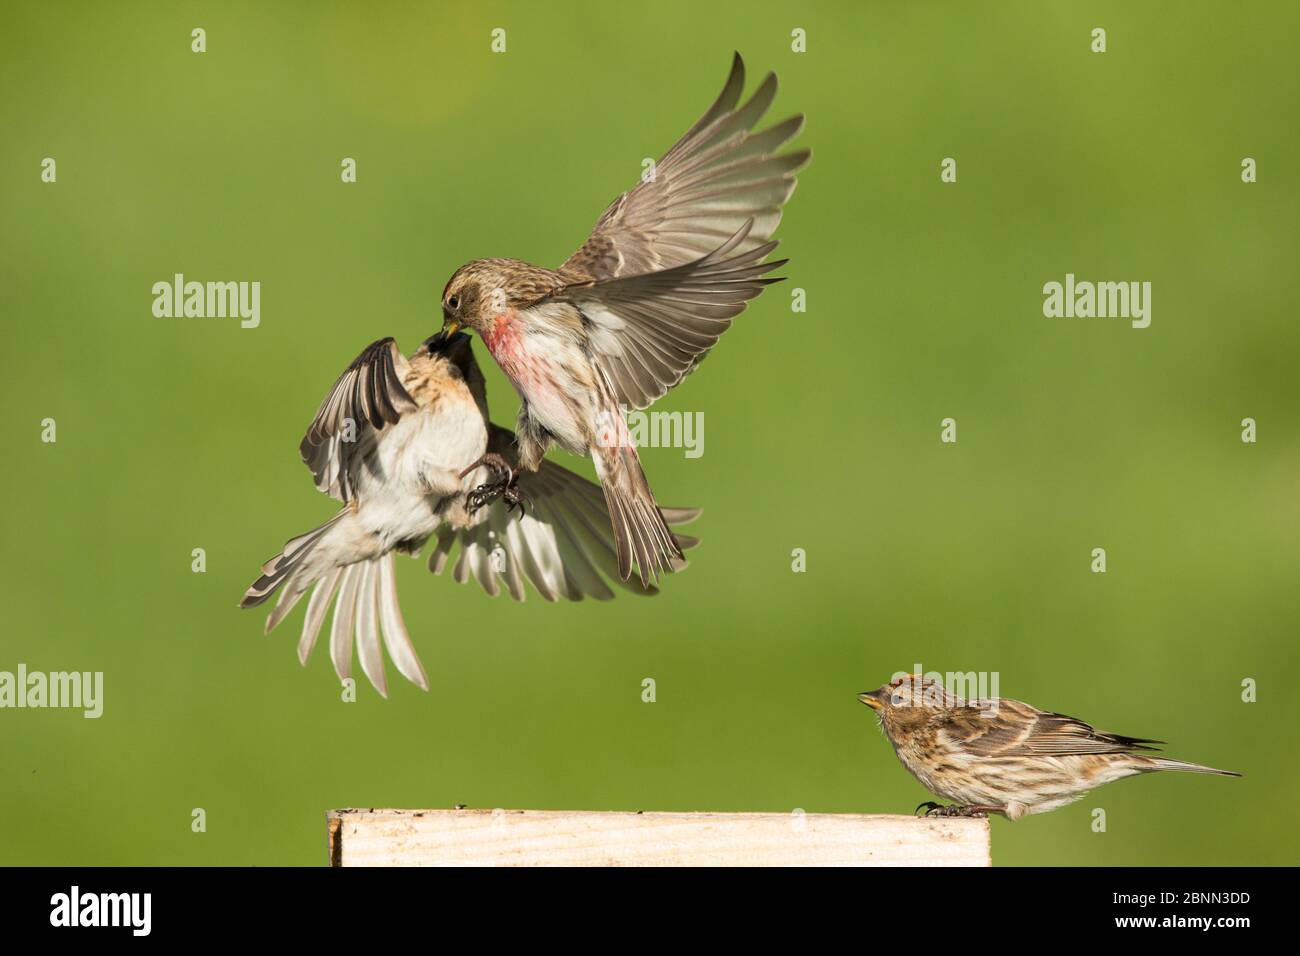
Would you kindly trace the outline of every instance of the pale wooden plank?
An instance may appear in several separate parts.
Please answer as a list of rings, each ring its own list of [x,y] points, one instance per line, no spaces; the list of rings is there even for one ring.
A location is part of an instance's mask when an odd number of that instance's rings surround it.
[[[519,866],[542,865],[571,866],[641,865],[654,866],[989,866],[990,861],[988,820],[947,818],[930,819],[895,815],[535,811],[531,810],[382,810],[347,809],[328,813],[331,866]]]

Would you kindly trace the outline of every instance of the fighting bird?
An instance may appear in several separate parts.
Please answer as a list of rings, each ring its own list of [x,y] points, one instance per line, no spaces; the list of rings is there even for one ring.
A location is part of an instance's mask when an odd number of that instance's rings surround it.
[[[520,472],[536,471],[552,444],[593,461],[612,522],[619,573],[626,580],[635,562],[644,586],[680,559],[682,554],[652,493],[624,419],[627,410],[642,410],[686,378],[749,302],[777,279],[765,275],[789,260],[766,260],[777,244],[771,238],[811,150],[780,151],[804,127],[802,114],[756,131],[777,93],[776,76],[770,72],[749,99],[741,103],[746,71],[738,53],[723,89],[713,104],[636,185],[609,204],[583,245],[555,270],[508,258],[477,259],[456,270],[441,296],[445,332],[466,328],[477,333],[523,400],[517,423],[515,466],[493,459],[489,491],[507,495]]]
[[[318,528],[289,540],[244,594],[240,607],[259,606],[279,590],[280,596],[265,625],[269,634],[312,588],[297,653],[304,665],[314,648],[331,602],[335,605],[329,636],[330,655],[340,680],[350,678],[354,643],[363,672],[382,695],[388,695],[381,640],[399,673],[426,691],[429,683],[404,623],[397,599],[393,562],[394,551],[415,555],[432,536],[429,569],[441,575],[458,544],[460,551],[451,575],[461,584],[474,578],[493,597],[504,587],[514,600],[524,601],[526,578],[546,600],[614,597],[605,575],[633,594],[654,594],[655,587],[619,577],[609,517],[597,485],[549,461],[519,481],[528,509],[520,514],[502,495],[485,502],[475,491],[489,476],[489,465],[465,468],[465,463],[507,452],[514,443],[513,433],[490,422],[483,378],[467,335],[438,333],[405,358],[391,337],[371,343],[345,370],[321,404],[299,448],[315,479],[316,487],[342,503],[340,511]],[[664,509],[664,519],[673,526],[697,518],[699,509]],[[673,534],[678,553],[699,543],[693,537]]]

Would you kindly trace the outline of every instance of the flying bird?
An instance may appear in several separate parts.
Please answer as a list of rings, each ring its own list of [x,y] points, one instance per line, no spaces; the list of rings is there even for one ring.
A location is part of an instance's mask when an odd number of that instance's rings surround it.
[[[803,115],[796,115],[758,132],[756,128],[778,92],[775,75],[770,72],[748,100],[740,102],[746,71],[738,53],[724,88],[714,103],[636,185],[609,204],[583,245],[555,270],[504,257],[474,260],[455,271],[442,293],[445,332],[476,331],[523,401],[517,422],[516,463],[521,472],[536,471],[551,444],[593,460],[612,522],[619,573],[626,580],[635,561],[644,585],[682,556],[648,483],[623,416],[626,411],[643,409],[665,394],[695,368],[749,301],[778,279],[764,276],[788,260],[765,260],[778,244],[770,239],[811,151],[778,152],[803,129]],[[496,479],[484,493],[504,494],[517,477],[516,470],[495,464]]]
[[[1162,770],[1241,776],[1237,773],[1153,755],[1161,741],[1100,732],[1077,718],[1039,710],[1029,704],[1009,699],[964,700],[946,692],[942,684],[918,675],[900,676],[879,689],[860,694],[858,699],[876,711],[883,729],[903,766],[933,793],[957,803],[953,806],[923,803],[929,815],[968,816],[998,813],[1012,820],[1068,805],[1098,786],[1130,776]]]
[[[529,510],[512,515],[509,501],[499,495],[486,502],[474,491],[488,476],[490,464],[464,469],[464,463],[510,450],[514,434],[490,422],[483,379],[467,335],[438,333],[405,358],[390,337],[372,343],[346,369],[325,398],[300,445],[300,454],[314,475],[316,487],[342,503],[341,509],[321,526],[286,543],[244,595],[240,607],[257,607],[278,591],[280,596],[265,625],[268,634],[312,588],[297,650],[304,665],[314,648],[331,602],[335,609],[329,633],[330,654],[339,679],[350,678],[354,643],[363,672],[382,695],[388,694],[381,642],[400,674],[427,691],[427,678],[406,629],[397,599],[393,563],[394,551],[415,555],[432,536],[429,569],[440,575],[460,545],[452,576],[462,584],[472,577],[493,597],[504,588],[517,601],[525,600],[525,578],[547,600],[614,597],[605,575],[633,593],[653,594],[656,588],[619,579],[607,512],[597,485],[549,461],[520,481]],[[675,526],[695,519],[698,509],[665,509],[665,519]],[[674,535],[678,549],[687,549],[698,543],[693,537]]]

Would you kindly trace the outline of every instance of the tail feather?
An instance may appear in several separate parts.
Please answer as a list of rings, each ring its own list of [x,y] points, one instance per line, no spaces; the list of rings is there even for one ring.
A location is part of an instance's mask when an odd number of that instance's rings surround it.
[[[282,552],[263,564],[263,575],[246,592],[240,607],[257,607],[279,590],[281,594],[264,627],[268,634],[293,610],[308,590],[312,591],[297,646],[298,660],[305,666],[315,647],[331,605],[335,608],[329,631],[330,657],[341,681],[351,677],[354,646],[363,672],[382,696],[388,695],[384,658],[384,647],[400,674],[427,692],[429,683],[405,625],[397,598],[392,552],[342,567],[333,566],[337,549],[318,549],[327,530],[349,512],[345,509],[325,524],[288,542]],[[306,561],[314,552],[318,557]]]
[[[387,683],[379,634],[378,611],[378,564],[372,560],[364,563],[360,574],[355,619],[356,646],[362,670],[382,697],[387,697]]]
[[[336,567],[318,582],[309,602],[304,621],[303,629],[297,650],[300,663],[305,665],[315,645],[325,617],[337,589],[342,570]]]
[[[331,660],[340,681],[351,677],[354,646],[362,671],[382,697],[389,696],[384,660],[384,649],[400,674],[425,691],[429,690],[428,680],[404,623],[397,597],[392,551],[378,557],[333,570],[318,585],[309,604],[302,639],[299,644],[299,659],[305,665],[310,655],[330,604],[334,604],[329,643]]]
[[[389,655],[397,669],[403,676],[427,692],[429,688],[428,681],[405,626],[397,599],[392,552],[379,559],[379,582],[378,587],[379,607],[384,643]]]
[[[280,596],[272,612],[267,618],[264,629],[264,633],[269,634],[297,604],[307,588],[285,587],[280,592]]]
[[[640,463],[635,447],[629,444],[621,444],[615,447],[593,449],[592,457],[603,490],[613,529],[619,573],[623,580],[630,578],[632,562],[635,558],[643,586],[649,586],[652,576],[656,581],[662,572],[672,571],[685,561],[684,555],[657,504]]]
[[[263,603],[283,585],[300,566],[329,529],[347,513],[346,508],[320,526],[287,542],[281,552],[264,563],[261,568],[262,574],[246,591],[239,606],[245,608],[257,606]],[[268,632],[291,610],[305,588],[314,582],[309,581],[303,583],[296,593],[282,597],[271,617],[274,623],[269,618],[267,628]]]
[[[351,678],[351,672],[354,626],[362,567],[360,564],[351,564],[344,568],[330,632],[330,655],[337,675],[342,682]]]
[[[1154,769],[1172,771],[1190,772],[1239,777],[1243,776],[1241,773],[1213,768],[1193,763],[1166,758],[1152,758]]]
[[[590,495],[582,497],[575,504],[575,519],[580,520],[588,535],[591,545],[604,554],[615,555],[602,529],[611,523],[608,511],[607,499],[598,490],[598,486],[592,485]],[[673,526],[692,522],[702,514],[703,508],[673,508],[660,506],[659,511],[668,525]],[[700,538],[674,530],[673,535],[678,548],[684,551],[700,546]],[[687,566],[687,560],[673,561],[673,570],[677,571]],[[652,593],[644,590],[638,593]]]

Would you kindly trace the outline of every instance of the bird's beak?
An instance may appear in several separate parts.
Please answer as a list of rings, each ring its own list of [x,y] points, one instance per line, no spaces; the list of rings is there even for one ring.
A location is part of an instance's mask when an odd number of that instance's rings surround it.
[[[883,705],[879,691],[871,691],[858,694],[858,700],[862,703],[878,711],[882,709]]]
[[[445,318],[442,334],[448,339],[458,331],[461,327],[461,323],[455,319]]]
[[[465,334],[454,335],[456,326],[452,324],[450,333],[447,326],[433,336],[426,340],[423,344],[427,352],[432,355],[444,352],[461,340],[468,338]]]

